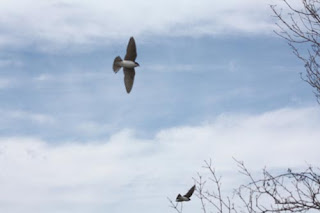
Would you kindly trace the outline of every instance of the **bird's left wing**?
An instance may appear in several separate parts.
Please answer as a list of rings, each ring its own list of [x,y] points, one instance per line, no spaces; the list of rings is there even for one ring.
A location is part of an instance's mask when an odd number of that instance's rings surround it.
[[[127,51],[124,59],[126,60],[135,61],[135,60],[137,56],[136,47],[135,41],[133,37],[131,37],[128,44],[127,49]]]
[[[195,190],[195,185],[183,196],[186,197],[190,198]]]
[[[127,93],[130,93],[131,90],[134,82],[135,72],[134,68],[123,68],[124,72],[124,81]]]

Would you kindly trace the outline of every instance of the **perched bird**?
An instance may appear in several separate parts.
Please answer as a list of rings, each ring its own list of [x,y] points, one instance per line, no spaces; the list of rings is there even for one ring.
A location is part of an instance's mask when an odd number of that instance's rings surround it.
[[[113,68],[114,72],[117,73],[123,66],[124,76],[124,81],[127,93],[130,93],[131,90],[134,82],[135,72],[135,67],[139,66],[139,65],[135,60],[137,56],[136,46],[135,41],[133,37],[131,37],[128,44],[127,49],[127,51],[124,60],[122,60],[120,56],[118,56],[114,59]]]
[[[195,185],[183,196],[182,197],[179,193],[176,199],[176,202],[190,201],[191,200],[190,198],[195,190]]]

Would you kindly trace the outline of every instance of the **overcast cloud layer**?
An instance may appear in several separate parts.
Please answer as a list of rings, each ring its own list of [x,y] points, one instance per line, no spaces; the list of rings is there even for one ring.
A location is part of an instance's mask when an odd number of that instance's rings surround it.
[[[43,212],[51,213],[56,212],[123,212],[129,209],[134,212],[168,212],[167,196],[174,199],[177,193],[187,191],[186,187],[193,184],[192,177],[196,177],[197,170],[205,175],[205,171],[201,168],[203,161],[212,158],[219,173],[223,175],[224,188],[229,190],[237,185],[242,178],[238,173],[233,157],[244,161],[248,167],[254,174],[265,166],[275,172],[285,170],[289,167],[296,171],[304,167],[309,163],[315,165],[319,162],[320,112],[318,108],[294,109],[287,108],[256,115],[239,115],[219,116],[215,121],[196,126],[183,126],[160,130],[149,140],[138,138],[133,130],[124,130],[112,135],[107,141],[93,141],[89,143],[67,143],[53,146],[43,141],[32,138],[0,138],[0,166],[2,170],[0,177],[0,188],[1,212],[22,212],[26,213]],[[200,206],[196,198],[193,202],[186,204],[186,212],[200,211]]]
[[[270,16],[269,1],[244,0],[242,1],[234,0],[221,1],[203,0],[199,1],[181,0],[172,1],[168,0],[158,1],[139,0],[135,1],[121,0],[102,1],[98,0],[86,1],[82,0],[78,1],[54,0],[47,1],[29,0],[22,1],[18,0],[1,2],[0,13],[0,45],[18,47],[35,45],[39,49],[50,50],[62,47],[70,47],[70,45],[100,45],[128,37],[132,35],[145,37],[154,36],[190,36],[194,37],[208,35],[243,33],[256,34],[269,34],[274,26]]]

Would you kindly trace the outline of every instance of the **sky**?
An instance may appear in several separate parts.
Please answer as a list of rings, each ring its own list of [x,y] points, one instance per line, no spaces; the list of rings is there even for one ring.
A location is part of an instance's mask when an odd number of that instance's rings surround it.
[[[228,193],[245,181],[238,171],[234,158],[244,161],[250,171],[257,176],[265,166],[275,173],[285,171],[290,167],[297,171],[311,164],[317,166],[320,134],[320,108],[310,86],[301,79],[300,73],[304,73],[304,66],[293,54],[287,43],[272,32],[277,28],[269,5],[278,1],[235,0],[215,1],[164,0],[160,1],[98,0],[13,0],[0,2],[0,212],[9,213],[54,213],[151,212],[175,212],[169,206],[168,198],[174,200],[178,193],[185,193],[193,184],[198,172],[206,176],[209,172],[202,168],[204,161],[211,159],[222,179],[224,192]],[[131,36],[135,38],[138,54],[135,80],[131,94],[126,93],[122,72],[114,73],[112,69],[113,60],[117,55],[124,57],[128,41]],[[184,207],[184,213],[202,210],[200,202],[195,196]]]

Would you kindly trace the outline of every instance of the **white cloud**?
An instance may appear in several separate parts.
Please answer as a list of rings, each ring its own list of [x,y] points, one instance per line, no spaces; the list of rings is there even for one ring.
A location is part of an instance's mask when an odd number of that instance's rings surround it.
[[[295,168],[306,165],[306,161],[317,166],[319,161],[320,117],[319,107],[314,108],[284,109],[257,115],[222,115],[213,121],[197,126],[184,126],[167,129],[158,132],[153,138],[143,139],[136,137],[134,130],[123,130],[112,136],[109,140],[86,143],[60,143],[56,145],[51,145],[47,142],[31,138],[0,138],[0,167],[2,171],[0,177],[0,198],[1,202],[0,210],[9,213],[22,211],[27,213],[36,211],[41,212],[93,212],[124,212],[130,210],[144,212],[160,212],[169,211],[166,196],[175,197],[177,193],[187,189],[193,182],[191,178],[196,176],[196,171],[202,171],[203,160],[212,158],[219,172],[224,173],[223,180],[229,183],[234,183],[238,181],[237,170],[232,157],[245,161],[251,171],[262,169],[266,165],[270,168]],[[199,209],[200,205],[196,200],[185,207],[195,210]]]
[[[0,4],[0,27],[2,31],[2,35],[0,39],[0,44],[5,45],[18,46],[31,44],[34,42],[40,42],[39,48],[56,48],[60,46],[68,46],[68,44],[88,44],[97,43],[99,44],[112,41],[115,39],[122,39],[132,35],[139,36],[158,35],[177,36],[181,35],[188,36],[196,36],[222,34],[237,32],[254,33],[270,33],[274,25],[270,20],[271,11],[268,5],[269,1],[262,1],[250,0],[240,1],[236,0],[220,1],[203,0],[199,1],[184,0],[168,1],[170,0],[159,1],[137,0],[139,1],[119,0],[100,1],[102,0],[83,1],[52,0],[50,1],[26,0],[22,2],[18,0],[2,1]]]
[[[20,67],[24,64],[20,61],[19,61],[12,59],[0,59],[0,65],[1,69],[3,67]],[[0,44],[1,46],[1,42]]]
[[[0,80],[0,89],[2,89],[7,88],[12,86],[13,82],[12,80],[3,78],[1,79]]]
[[[142,69],[147,70],[151,70],[157,72],[194,72],[195,69],[193,68],[196,67],[190,64],[176,64],[172,65],[158,64],[154,64],[150,65],[146,64]],[[198,72],[199,72],[199,70],[195,70]],[[196,66],[199,67],[199,65]]]
[[[46,124],[51,124],[55,122],[55,120],[52,116],[44,114],[39,113],[35,113],[21,110],[7,110],[1,109],[0,112],[0,114],[2,118],[2,122],[4,121],[8,122],[15,121],[22,121],[22,120],[30,122],[34,122],[39,124],[43,124],[48,123]]]
[[[85,121],[87,122],[82,122],[80,123],[75,127],[76,131],[80,132],[85,135],[93,135],[106,134],[106,132],[109,132],[114,129],[112,125],[110,124],[100,124],[93,121]]]

